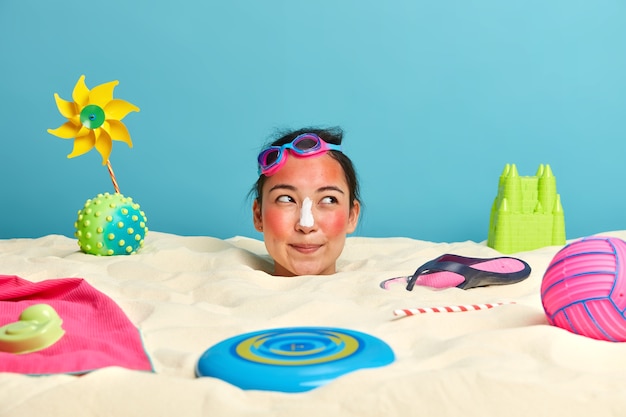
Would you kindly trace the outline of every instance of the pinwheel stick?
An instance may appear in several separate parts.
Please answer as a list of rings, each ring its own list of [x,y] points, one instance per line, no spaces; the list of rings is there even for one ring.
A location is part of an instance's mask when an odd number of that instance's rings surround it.
[[[120,192],[118,184],[109,159],[108,161],[107,159],[107,168],[110,176],[116,193],[119,194],[120,194]]]

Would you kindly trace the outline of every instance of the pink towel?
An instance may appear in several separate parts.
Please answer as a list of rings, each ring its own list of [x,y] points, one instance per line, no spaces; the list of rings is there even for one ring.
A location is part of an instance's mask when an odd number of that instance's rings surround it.
[[[0,275],[0,327],[18,320],[22,311],[33,304],[48,304],[57,312],[63,321],[62,327],[65,331],[63,337],[50,347],[32,353],[18,354],[0,352],[0,372],[11,372],[35,375],[59,373],[80,374],[108,366],[117,366],[135,370],[152,371],[152,365],[144,349],[139,332],[115,302],[89,285],[84,279],[78,278],[53,279],[35,283],[13,276]]]

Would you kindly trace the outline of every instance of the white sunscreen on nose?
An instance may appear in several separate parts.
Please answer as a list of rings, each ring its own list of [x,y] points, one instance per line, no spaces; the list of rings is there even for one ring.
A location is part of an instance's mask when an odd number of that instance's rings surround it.
[[[312,212],[312,201],[308,196],[303,200],[302,204],[300,216],[300,222],[299,222],[302,227],[312,227],[314,224],[314,220]]]

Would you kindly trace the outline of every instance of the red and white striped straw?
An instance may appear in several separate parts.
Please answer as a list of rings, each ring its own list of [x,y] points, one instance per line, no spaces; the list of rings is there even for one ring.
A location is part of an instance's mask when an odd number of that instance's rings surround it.
[[[120,192],[119,187],[114,173],[111,165],[110,160],[107,160],[107,165],[108,171],[112,181],[114,188],[115,191],[118,195]]]
[[[419,314],[436,313],[445,313],[462,312],[484,310],[507,304],[515,304],[515,302],[499,302],[495,303],[476,304],[466,305],[455,305],[451,306],[429,307],[410,309],[397,309],[393,311],[393,314],[398,317],[405,317]]]

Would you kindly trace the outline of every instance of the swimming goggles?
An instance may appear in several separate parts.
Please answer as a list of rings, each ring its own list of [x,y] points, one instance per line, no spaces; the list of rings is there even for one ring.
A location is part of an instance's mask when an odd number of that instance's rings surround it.
[[[294,138],[292,142],[279,146],[271,146],[261,152],[258,157],[259,170],[259,174],[270,176],[274,174],[283,166],[286,161],[285,150],[289,149],[295,156],[302,157],[310,157],[330,150],[341,151],[341,145],[329,144],[317,135],[312,133],[305,133]]]

